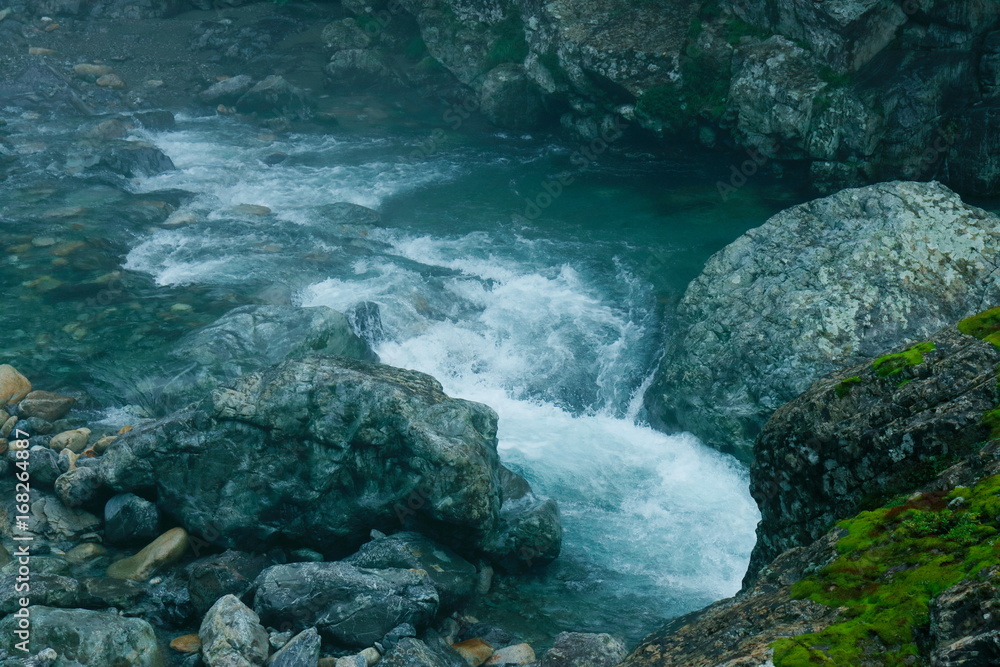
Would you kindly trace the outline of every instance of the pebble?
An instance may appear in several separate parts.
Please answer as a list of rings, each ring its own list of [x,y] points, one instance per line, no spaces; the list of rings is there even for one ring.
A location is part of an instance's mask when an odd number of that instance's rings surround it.
[[[380,661],[382,656],[376,648],[372,647],[368,647],[357,654],[365,659],[368,667],[371,667]]]
[[[133,556],[113,563],[107,570],[107,576],[116,579],[126,579],[136,581],[146,581],[162,569],[176,562],[182,557],[188,546],[189,540],[187,532],[182,528],[177,527],[168,531],[159,537]]]
[[[31,245],[35,247],[49,247],[54,245],[57,243],[56,239],[49,237],[36,237],[31,240]]]
[[[65,242],[58,245],[51,249],[50,253],[61,258],[69,255],[86,246],[86,244],[82,241],[71,241],[69,242]]]
[[[487,661],[495,652],[493,646],[486,642],[480,638],[474,638],[458,643],[452,644],[452,648],[461,655],[464,660],[472,667],[478,667]]]
[[[104,75],[98,78],[96,82],[97,85],[102,87],[119,88],[125,88],[125,82],[113,73]]]
[[[485,664],[490,665],[526,665],[536,662],[535,654],[530,645],[523,643],[502,648],[498,650],[487,660]]]
[[[51,209],[46,211],[41,214],[41,218],[52,219],[64,219],[78,216],[86,210],[82,207],[58,207],[60,208]]]
[[[112,73],[112,69],[108,66],[85,63],[81,63],[74,66],[73,70],[76,75],[81,78],[90,80],[94,80],[100,77],[108,75]]]
[[[193,223],[198,221],[198,217],[194,213],[188,212],[176,211],[168,216],[166,220],[162,224],[169,227],[180,226]]]
[[[183,303],[176,303],[171,306],[170,310],[174,312],[189,312],[193,310],[193,308],[191,305]]]
[[[233,211],[240,214],[254,215],[263,216],[271,213],[271,209],[265,206],[252,204],[239,204],[233,208]]]
[[[66,552],[65,559],[72,564],[81,564],[99,557],[107,555],[108,551],[105,547],[94,543],[84,543],[76,546]]]
[[[4,438],[8,438],[14,430],[14,428],[18,421],[18,417],[12,416],[6,420],[0,428],[0,437]]]
[[[54,436],[50,443],[50,448],[57,451],[68,449],[76,455],[86,449],[91,434],[91,430],[87,428],[80,428],[60,433]]]
[[[20,373],[14,368],[6,363],[0,366],[0,406],[21,401],[32,389],[31,383]]]
[[[97,455],[103,454],[107,449],[117,438],[117,436],[103,436],[93,444],[92,448]]]
[[[52,392],[44,391],[31,391],[22,401],[19,407],[21,415],[26,418],[35,417],[50,422],[63,418],[70,410],[76,399],[72,397],[60,395]]]
[[[193,654],[198,653],[201,649],[201,641],[198,634],[193,633],[177,637],[170,642],[170,648],[181,653],[188,654]]]
[[[29,47],[28,51],[29,55],[36,55],[43,56],[56,54],[54,50],[45,48],[37,47]]]

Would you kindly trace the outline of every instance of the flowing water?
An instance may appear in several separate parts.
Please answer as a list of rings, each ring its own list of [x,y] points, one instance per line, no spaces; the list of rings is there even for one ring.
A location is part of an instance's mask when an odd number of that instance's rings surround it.
[[[558,499],[565,526],[564,554],[544,572],[497,586],[474,613],[541,640],[560,630],[611,631],[635,642],[659,623],[737,591],[748,560],[758,516],[743,467],[685,434],[664,435],[642,424],[641,399],[663,347],[665,316],[710,254],[791,202],[793,196],[769,183],[750,183],[728,204],[716,193],[715,182],[729,177],[728,163],[656,160],[644,155],[608,154],[580,170],[572,160],[574,148],[531,137],[450,135],[427,150],[427,135],[402,129],[393,136],[301,134],[278,139],[230,118],[181,118],[176,131],[142,135],[172,157],[179,170],[130,182],[126,194],[84,175],[60,143],[60,130],[16,125],[11,139],[26,166],[10,182],[0,219],[12,233],[2,280],[8,299],[6,354],[52,386],[85,387],[101,399],[104,419],[123,421],[149,407],[141,376],[170,341],[239,304],[279,299],[351,312],[362,304],[377,304],[381,325],[362,329],[385,363],[431,373],[451,395],[487,403],[499,413],[501,458],[542,493]],[[347,201],[381,211],[380,225],[333,225],[327,205]],[[146,212],[171,196],[193,222],[175,228],[156,224]],[[269,216],[233,213],[240,203],[268,206]],[[573,180],[558,193],[553,177],[568,169]],[[289,156],[270,167],[263,160],[278,151]],[[54,248],[80,246],[53,261]]]

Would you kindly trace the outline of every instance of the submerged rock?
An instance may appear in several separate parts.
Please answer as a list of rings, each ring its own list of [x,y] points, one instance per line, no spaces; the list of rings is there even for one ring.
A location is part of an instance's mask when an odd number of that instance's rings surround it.
[[[869,359],[907,340],[920,340],[946,325],[970,314],[1000,295],[989,256],[1000,250],[1000,218],[964,203],[954,193],[937,183],[895,182],[848,190],[783,211],[711,257],[701,275],[690,285],[678,309],[677,343],[669,348],[645,403],[652,421],[661,427],[689,430],[713,446],[749,461],[753,441],[772,412],[835,368]]]
[[[98,158],[97,167],[106,169],[114,173],[130,178],[151,176],[176,169],[171,159],[157,147],[140,142],[122,142],[106,151]]]
[[[522,479],[515,495],[506,491],[500,480],[521,479],[501,466],[496,451],[497,415],[486,406],[447,397],[434,379],[419,373],[339,357],[309,356],[246,375],[207,400],[158,421],[146,423],[115,439],[96,465],[108,487],[120,492],[156,486],[160,509],[178,518],[193,534],[205,536],[221,546],[263,551],[273,546],[313,548],[327,556],[344,556],[363,542],[372,528],[389,531],[411,526],[462,552],[480,552],[512,569],[544,564],[560,552],[561,532],[554,503],[533,496]]]
[[[238,75],[217,82],[199,94],[199,98],[203,103],[215,106],[220,104],[229,105],[233,104],[254,86],[252,77],[245,75]]]
[[[256,578],[268,564],[266,557],[231,550],[221,554],[207,557],[191,564],[187,569],[189,576],[188,588],[192,605],[199,614],[203,614],[220,598],[229,594],[242,598],[251,588]]]
[[[400,624],[409,624],[417,628],[426,627],[438,610],[439,596],[424,573],[395,568],[381,569],[367,569],[340,562],[326,563],[299,563],[270,567],[262,573],[255,585],[254,607],[264,622],[272,624],[291,623],[294,629],[314,627],[326,638],[344,646],[365,648],[381,640]]]

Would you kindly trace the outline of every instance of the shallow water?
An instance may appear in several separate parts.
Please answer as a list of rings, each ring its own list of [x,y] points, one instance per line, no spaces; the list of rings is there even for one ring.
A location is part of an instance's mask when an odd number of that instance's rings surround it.
[[[181,118],[177,131],[140,135],[170,154],[179,171],[131,182],[128,196],[74,171],[74,150],[60,144],[61,130],[14,125],[13,142],[24,149],[24,169],[7,183],[11,196],[0,205],[0,220],[11,233],[2,286],[17,313],[4,347],[25,371],[61,387],[84,387],[100,400],[104,419],[123,422],[156,409],[155,391],[145,379],[169,342],[240,304],[285,297],[301,306],[325,305],[346,312],[365,302],[378,304],[382,327],[364,330],[385,363],[431,373],[455,396],[487,403],[500,414],[500,455],[540,492],[558,499],[566,528],[564,553],[556,563],[514,585],[501,581],[474,613],[542,642],[560,630],[611,631],[635,642],[659,623],[735,592],[746,567],[758,518],[744,468],[686,434],[667,436],[642,425],[641,398],[663,345],[665,316],[710,254],[796,199],[794,194],[763,180],[746,185],[730,203],[721,201],[714,184],[729,174],[727,162],[674,162],[633,155],[606,155],[581,170],[571,161],[575,148],[535,137],[449,135],[426,151],[427,136],[411,129],[376,138],[360,134],[272,136],[230,118]],[[379,226],[331,226],[323,206],[347,201],[381,210]],[[168,229],[146,213],[171,188],[197,194],[175,202],[196,221]],[[84,244],[57,262],[50,245],[31,245],[44,236]],[[274,213],[262,216],[233,213],[237,204],[267,205]],[[573,180],[560,191],[551,184],[568,169]],[[277,151],[289,157],[271,168],[262,160]],[[27,285],[44,275],[58,283]]]

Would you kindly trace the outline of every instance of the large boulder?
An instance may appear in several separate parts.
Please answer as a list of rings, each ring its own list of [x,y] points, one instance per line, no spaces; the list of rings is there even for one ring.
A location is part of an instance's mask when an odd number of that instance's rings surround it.
[[[315,627],[326,638],[343,646],[362,648],[371,646],[401,624],[409,624],[418,629],[426,627],[438,611],[439,597],[434,587],[424,573],[396,568],[367,569],[340,562],[324,563],[297,563],[272,567],[262,572],[255,585],[254,608],[264,622],[273,625],[290,624],[292,629],[299,630]]]
[[[60,609],[42,606],[29,607],[30,621],[30,654],[35,655],[49,648],[54,649],[60,657],[55,664],[59,667],[164,667],[166,658],[149,623],[141,619],[124,617],[115,612],[95,611],[80,609]],[[0,622],[0,634],[3,648],[12,654],[25,655],[14,650],[14,644],[20,641],[14,631],[18,628],[18,619],[13,615],[9,615]]]
[[[857,364],[901,343],[923,339],[947,324],[971,314],[1000,294],[991,257],[1000,247],[1000,217],[963,203],[959,197],[938,183],[896,182],[849,190],[785,210],[714,255],[680,302],[674,338],[645,402],[651,421],[659,427],[690,430],[713,446],[749,461],[754,439],[773,411],[805,390],[813,381],[844,365]]]
[[[284,360],[315,352],[341,356],[364,361],[377,361],[378,357],[364,340],[355,334],[348,319],[342,314],[323,306],[307,308],[273,305],[251,305],[235,308],[213,323],[183,337],[169,353],[178,368],[184,367],[188,372],[173,375],[162,391],[176,402],[188,402],[204,396],[224,383],[252,371],[256,371]]]
[[[145,423],[116,439],[92,469],[99,471],[105,484],[118,492],[156,488],[159,509],[176,517],[192,533],[223,546],[261,551],[279,545],[283,548],[309,547],[329,556],[344,556],[358,547],[374,527],[389,533],[404,527],[415,528],[464,553],[479,553],[514,569],[546,563],[558,554],[561,537],[555,505],[529,493],[526,482],[501,467],[496,449],[497,415],[486,406],[445,396],[438,381],[420,373],[345,358],[318,355],[292,360],[238,379],[230,388],[217,390],[211,398],[158,421]],[[516,495],[508,491],[510,478],[520,480]],[[524,544],[517,535],[532,539]]]

